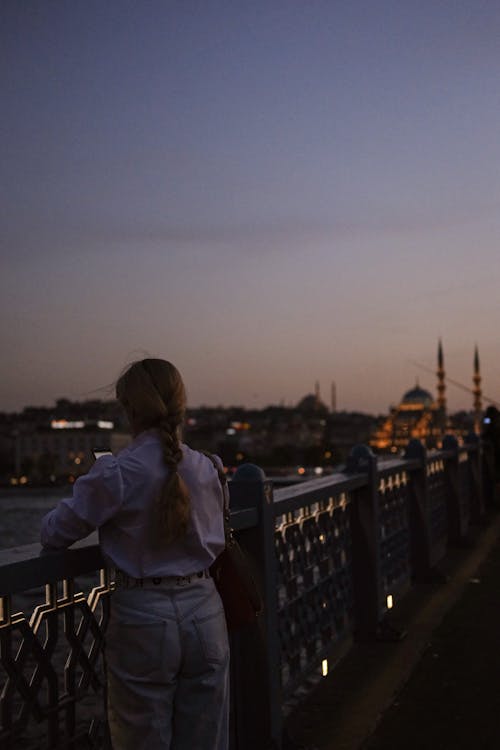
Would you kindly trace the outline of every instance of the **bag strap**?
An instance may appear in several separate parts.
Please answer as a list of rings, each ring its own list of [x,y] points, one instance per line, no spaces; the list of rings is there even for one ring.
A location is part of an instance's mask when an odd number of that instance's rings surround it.
[[[225,521],[229,524],[230,520],[229,495],[228,483],[226,475],[223,470],[217,462],[213,454],[204,450],[200,450],[199,452],[206,456],[210,460],[217,472],[223,493],[223,509]]]

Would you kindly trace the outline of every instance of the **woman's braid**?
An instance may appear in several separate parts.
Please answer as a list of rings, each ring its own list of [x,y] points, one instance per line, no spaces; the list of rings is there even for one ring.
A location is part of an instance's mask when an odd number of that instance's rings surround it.
[[[182,422],[183,413],[179,411],[169,413],[166,403],[166,414],[161,417],[158,427],[162,445],[164,462],[169,471],[169,476],[159,498],[158,507],[158,518],[159,526],[163,532],[162,536],[168,541],[172,541],[185,535],[190,515],[190,506],[188,493],[184,482],[178,472],[178,465],[182,459],[183,454],[180,445],[178,430],[179,426]]]
[[[182,458],[182,453],[180,446],[177,429],[180,423],[180,419],[176,419],[172,417],[166,416],[161,418],[159,425],[159,430],[162,443],[164,461],[167,467],[173,472],[177,472],[178,464]]]

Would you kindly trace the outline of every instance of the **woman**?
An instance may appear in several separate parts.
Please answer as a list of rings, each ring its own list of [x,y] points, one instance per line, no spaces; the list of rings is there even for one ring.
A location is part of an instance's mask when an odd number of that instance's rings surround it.
[[[42,545],[53,548],[65,548],[98,527],[102,552],[117,572],[117,587],[111,598],[111,616],[107,632],[108,716],[114,750],[226,750],[228,745],[229,649],[223,606],[207,569],[224,547],[223,509],[224,495],[218,472],[209,458],[179,442],[179,431],[185,412],[185,389],[179,372],[171,363],[158,359],[146,359],[131,364],[115,385],[117,398],[127,413],[134,437],[132,443],[115,457],[110,455],[99,458],[89,473],[75,481],[72,499],[65,499],[42,520]]]

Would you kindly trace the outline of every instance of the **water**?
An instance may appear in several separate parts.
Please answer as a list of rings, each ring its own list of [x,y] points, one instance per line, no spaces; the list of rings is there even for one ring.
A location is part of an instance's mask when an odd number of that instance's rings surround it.
[[[0,549],[39,542],[41,521],[44,515],[57,505],[58,501],[63,497],[71,496],[71,487],[55,487],[43,488],[0,490]]]

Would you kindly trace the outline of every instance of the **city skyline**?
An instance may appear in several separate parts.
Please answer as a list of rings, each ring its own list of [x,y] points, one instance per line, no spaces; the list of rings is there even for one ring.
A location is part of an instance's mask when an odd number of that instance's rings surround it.
[[[326,407],[330,413],[346,411],[359,412],[379,416],[396,407],[409,390],[423,387],[421,378],[417,376],[415,382],[381,412],[371,412],[354,407],[349,409],[345,408],[337,409],[337,390],[335,380],[330,383],[326,393],[322,390],[320,382],[315,380],[314,387],[306,391],[297,398],[287,401],[283,398],[278,402],[269,402],[259,406],[242,403],[188,403],[188,410],[219,408],[226,409],[240,408],[248,410],[255,409],[260,410],[272,407],[280,407],[295,409],[303,399],[317,397],[318,401]],[[430,393],[437,405],[444,397],[444,408],[448,413],[462,411],[475,412],[474,389],[466,384],[448,377],[443,369],[442,374],[442,383],[444,387],[440,393],[437,379],[434,387],[423,388]],[[82,394],[81,398],[69,399],[65,396],[55,396],[50,403],[26,404],[16,410],[19,414],[25,409],[35,408],[46,409],[52,409],[58,402],[67,400],[74,404],[97,401],[109,402],[115,400],[112,386],[107,386],[90,393]],[[471,403],[451,410],[447,408],[450,387],[469,394]],[[474,384],[479,390],[478,398],[484,409],[491,404],[500,407],[500,403],[483,392],[482,385],[482,377],[479,369],[476,373],[477,381],[473,377]],[[438,379],[438,373],[416,362],[412,363],[421,371],[426,371],[428,379],[430,372]]]
[[[3,166],[0,297],[2,366],[0,411],[11,412],[64,397],[74,400],[112,397],[112,384],[129,361],[149,355],[172,360],[184,376],[190,406],[240,404],[249,408],[299,401],[318,382],[328,404],[330,382],[336,382],[338,410],[383,414],[417,381],[436,397],[436,348],[442,339],[446,376],[472,389],[474,346],[479,346],[483,394],[500,401],[500,354],[497,289],[500,280],[499,143],[500,8],[495,2],[351,2],[275,0],[268,2],[101,2],[40,4],[6,1],[0,9]],[[449,412],[472,408],[472,396],[450,383],[446,391]]]

